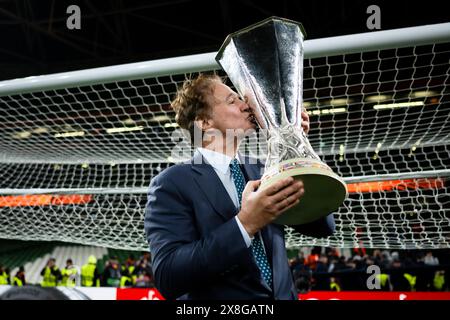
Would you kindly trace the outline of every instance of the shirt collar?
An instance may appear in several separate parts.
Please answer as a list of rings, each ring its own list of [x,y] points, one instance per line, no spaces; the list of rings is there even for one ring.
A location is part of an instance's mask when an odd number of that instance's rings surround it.
[[[225,174],[228,172],[230,164],[233,159],[233,158],[226,155],[222,153],[214,151],[204,148],[197,148],[197,151],[201,153],[202,155],[211,166],[223,174]],[[236,154],[235,158],[240,164],[239,156],[237,155]]]

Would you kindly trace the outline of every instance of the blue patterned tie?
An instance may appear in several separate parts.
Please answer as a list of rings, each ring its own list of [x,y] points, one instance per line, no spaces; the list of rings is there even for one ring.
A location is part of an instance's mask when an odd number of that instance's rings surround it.
[[[252,241],[251,248],[256,261],[259,268],[264,279],[269,286],[272,287],[272,271],[268,262],[268,260],[264,250],[263,245],[258,234],[257,233]],[[244,189],[245,184],[245,180],[237,159],[233,159],[230,165],[230,169],[237,192],[238,195],[239,205],[241,205],[242,197],[242,193]]]

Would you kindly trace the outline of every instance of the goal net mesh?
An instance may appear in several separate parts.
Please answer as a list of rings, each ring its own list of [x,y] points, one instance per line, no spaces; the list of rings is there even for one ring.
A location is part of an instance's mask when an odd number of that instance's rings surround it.
[[[0,238],[31,240],[61,241],[134,250],[148,250],[143,225],[148,185],[153,177],[166,168],[190,156],[192,151],[179,131],[169,104],[177,89],[185,79],[195,76],[194,72],[136,79],[2,95],[0,99],[0,124],[2,135],[0,142]],[[310,116],[311,126],[309,141],[321,159],[347,182],[350,195],[335,214],[337,232],[328,238],[317,239],[304,236],[287,227],[286,247],[312,246],[387,248],[450,248],[450,192],[449,188],[450,164],[450,104],[449,99],[450,43],[440,43],[304,59],[304,105]],[[253,156],[265,156],[265,146],[260,140],[249,137],[243,145],[243,152]]]

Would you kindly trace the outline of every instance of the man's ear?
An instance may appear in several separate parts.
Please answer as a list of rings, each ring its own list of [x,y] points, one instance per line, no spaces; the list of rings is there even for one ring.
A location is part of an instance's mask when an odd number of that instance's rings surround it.
[[[202,130],[203,131],[205,131],[211,128],[212,126],[212,121],[209,119],[201,119],[197,118],[194,122],[196,126]]]

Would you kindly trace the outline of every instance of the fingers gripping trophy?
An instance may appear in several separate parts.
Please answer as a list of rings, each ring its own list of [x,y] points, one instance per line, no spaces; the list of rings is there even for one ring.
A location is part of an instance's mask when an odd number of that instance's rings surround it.
[[[320,159],[311,146],[301,124],[303,81],[303,44],[305,33],[301,24],[287,19],[273,17],[229,35],[224,42],[215,59],[224,70],[240,95],[248,99],[248,104],[253,110],[257,123],[267,134],[268,153],[260,188],[264,189],[282,179],[291,176],[304,182],[305,193],[298,205],[283,213],[275,222],[279,224],[296,225],[312,222],[335,211],[341,206],[347,195],[347,187],[343,180],[337,175]]]

